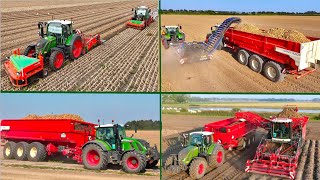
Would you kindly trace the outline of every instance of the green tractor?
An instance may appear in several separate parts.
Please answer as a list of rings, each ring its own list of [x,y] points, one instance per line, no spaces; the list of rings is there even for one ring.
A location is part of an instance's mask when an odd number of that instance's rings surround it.
[[[126,26],[131,28],[135,28],[141,30],[145,29],[148,26],[155,20],[154,13],[148,7],[144,6],[140,6],[131,10],[134,11],[133,17],[126,23]]]
[[[220,25],[218,24],[217,24],[211,27],[211,33],[208,33],[206,36],[205,43],[208,43],[209,37],[213,34],[214,34],[217,29],[218,29]],[[217,50],[221,50],[223,47],[223,43],[222,39],[219,43],[219,45],[217,49]]]
[[[156,166],[159,160],[160,156],[156,144],[154,147],[150,147],[149,143],[144,140],[132,138],[133,134],[131,137],[126,137],[125,127],[121,125],[117,124],[107,124],[96,127],[96,139],[88,142],[83,146],[82,151],[82,160],[85,168],[95,170],[99,170],[106,169],[108,164],[115,164],[122,165],[124,171],[130,173],[138,173],[143,172],[147,168],[152,168]]]
[[[161,35],[162,43],[165,49],[168,49],[169,47],[169,45],[176,45],[185,41],[185,35],[183,31],[181,31],[182,27],[178,25],[179,26],[162,26],[162,31]]]
[[[183,171],[189,170],[189,174],[192,179],[199,179],[203,177],[206,172],[208,166],[215,168],[222,165],[225,159],[225,155],[224,148],[219,144],[214,143],[213,138],[213,132],[198,131],[200,132],[193,132],[188,135],[184,135],[184,148],[177,154],[171,154],[166,160],[165,164],[164,169],[171,174],[177,174]]]

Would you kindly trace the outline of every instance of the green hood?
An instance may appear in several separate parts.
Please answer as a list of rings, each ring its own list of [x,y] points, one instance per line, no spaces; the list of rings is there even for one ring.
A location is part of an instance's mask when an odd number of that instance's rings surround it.
[[[179,152],[178,157],[179,161],[180,161],[186,165],[188,165],[194,157],[197,157],[199,153],[198,147],[194,146],[189,146],[183,149]]]
[[[10,60],[14,66],[17,70],[19,72],[24,68],[33,64],[39,61],[38,59],[29,57],[22,55],[11,55],[10,58]]]
[[[139,151],[144,154],[147,152],[147,147],[143,146],[145,145],[143,144],[138,140],[134,138],[133,138],[126,137],[121,140],[122,144],[122,149],[126,150],[125,151],[134,149]]]
[[[130,21],[132,24],[136,24],[140,25],[144,22],[142,21],[134,20],[130,20]]]

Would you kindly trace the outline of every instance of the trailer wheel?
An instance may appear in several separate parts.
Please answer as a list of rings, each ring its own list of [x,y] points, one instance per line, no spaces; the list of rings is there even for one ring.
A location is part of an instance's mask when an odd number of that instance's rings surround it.
[[[169,45],[167,40],[165,39],[162,40],[164,48],[167,49],[169,48]]]
[[[218,167],[224,163],[225,158],[225,154],[224,150],[222,146],[218,145],[218,147],[215,153],[211,155],[210,154],[209,161],[209,166],[213,167],[215,167],[213,168]]]
[[[241,138],[239,142],[239,145],[237,149],[239,150],[243,150],[247,147],[247,143],[246,138]]]
[[[23,161],[27,160],[27,153],[29,144],[25,142],[20,142],[16,144],[16,147],[14,156],[16,160],[21,160]]]
[[[36,142],[32,142],[29,146],[28,150],[27,157],[29,161],[40,162],[45,160],[47,156],[46,148],[42,143]]]
[[[145,170],[146,166],[146,159],[145,155],[144,155],[139,152],[135,151],[132,151],[125,153],[122,158],[122,163],[123,169],[125,172],[132,173],[138,173],[144,170]]]
[[[280,66],[281,65],[277,63],[272,61],[268,61],[264,66],[263,68],[264,74],[265,77],[270,80],[274,82],[280,82],[284,80],[285,74],[282,73],[282,69],[284,69]]]
[[[146,168],[151,169],[155,167],[158,163],[158,160],[154,160],[156,161],[152,161],[150,164],[149,160],[146,165]]]
[[[30,57],[34,57],[34,53],[36,52],[35,47],[35,45],[30,45],[25,49],[24,54],[25,56]]]
[[[246,50],[242,49],[238,51],[237,58],[239,63],[246,66],[248,63],[249,54]]]
[[[3,157],[6,159],[13,159],[14,157],[14,153],[16,150],[15,151],[16,147],[16,143],[14,142],[8,141],[10,142],[8,142],[4,145],[3,152]]]
[[[249,65],[250,69],[254,71],[254,72],[261,73],[262,71],[264,61],[263,60],[261,57],[255,54],[253,55],[251,55],[249,59]]]
[[[70,59],[73,60],[79,58],[82,52],[83,48],[82,40],[81,36],[76,34],[77,35],[74,35],[71,41],[71,45],[69,49],[70,50],[69,54],[70,52]]]
[[[204,158],[198,157],[199,158],[195,158],[192,162],[189,168],[190,177],[193,179],[199,179],[203,177],[206,171],[208,165],[207,164],[206,160]]]
[[[60,70],[63,65],[65,58],[64,53],[60,50],[56,50],[55,52],[54,50],[50,56],[49,61],[49,65],[52,70],[55,71]]]
[[[95,144],[90,144],[86,146],[85,146],[82,151],[82,158],[85,169],[98,170],[106,169],[108,163],[106,154],[102,149],[101,147]]]

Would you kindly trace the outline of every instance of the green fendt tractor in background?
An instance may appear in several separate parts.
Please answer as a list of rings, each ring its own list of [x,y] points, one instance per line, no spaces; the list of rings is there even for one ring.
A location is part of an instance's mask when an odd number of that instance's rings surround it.
[[[208,43],[209,37],[213,34],[214,34],[215,31],[219,28],[220,24],[217,24],[211,27],[211,33],[208,33],[206,36],[205,43]],[[219,43],[217,50],[221,50],[223,47],[223,43],[222,39]]]
[[[185,171],[189,170],[189,174],[192,179],[198,179],[204,176],[206,172],[208,166],[214,168],[219,166],[223,164],[225,159],[225,155],[224,148],[219,144],[214,143],[212,136],[212,132],[198,131],[200,132],[193,132],[188,135],[184,135],[184,148],[177,154],[171,154],[166,160],[164,169],[171,174],[177,174],[181,172],[181,171]]]
[[[183,43],[185,40],[185,35],[183,31],[181,31],[182,27],[178,25],[179,26],[162,26],[161,38],[162,42],[163,45],[165,49],[168,49],[169,47],[169,45],[178,45],[179,43]]]
[[[144,140],[140,139],[136,139],[131,137],[126,137],[126,134],[124,126],[116,124],[107,124],[96,127],[96,139],[88,142],[83,146],[82,151],[82,159],[84,166],[88,169],[99,170],[106,169],[108,164],[117,164],[122,165],[124,171],[130,173],[136,173],[143,172],[147,168],[152,168],[156,166],[159,160],[160,156],[156,144],[154,147],[150,147],[149,143]]]

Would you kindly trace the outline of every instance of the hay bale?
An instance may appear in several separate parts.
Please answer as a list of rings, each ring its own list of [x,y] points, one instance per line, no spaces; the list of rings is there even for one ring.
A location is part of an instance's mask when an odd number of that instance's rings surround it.
[[[280,118],[301,118],[302,116],[297,112],[296,112],[294,108],[286,107],[282,110],[282,111],[277,114],[277,117]]]
[[[73,114],[54,114],[56,115],[51,114],[45,115],[40,115],[31,114],[27,115],[28,116],[21,118],[24,119],[71,119],[80,121],[84,121],[81,116]]]

